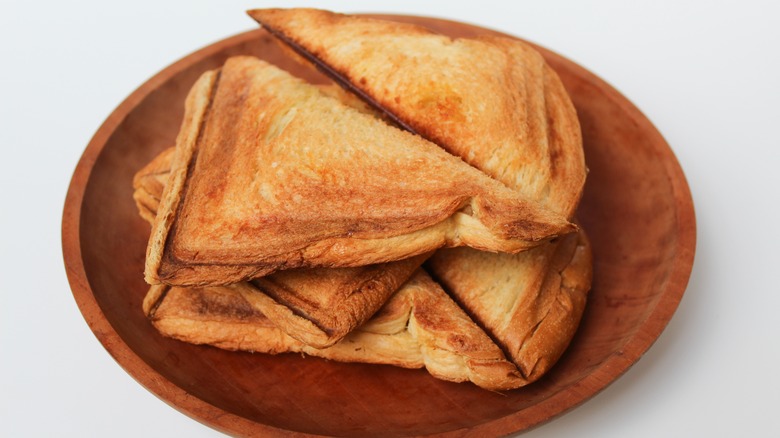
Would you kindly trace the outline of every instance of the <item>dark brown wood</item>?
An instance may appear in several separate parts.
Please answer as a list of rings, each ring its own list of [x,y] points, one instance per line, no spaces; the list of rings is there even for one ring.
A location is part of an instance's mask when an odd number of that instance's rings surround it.
[[[87,147],[74,174],[66,200],[62,224],[64,260],[74,296],[90,328],[116,361],[146,388],[182,412],[221,431],[243,436],[313,434],[367,436],[438,434],[446,436],[503,435],[536,426],[584,402],[618,378],[651,346],[672,316],[684,292],[692,266],[695,246],[695,219],[691,197],[684,175],[668,145],[649,121],[617,91],[581,67],[545,49],[539,48],[561,77],[572,96],[582,122],[589,176],[578,217],[591,236],[595,258],[594,285],[581,327],[566,355],[543,380],[524,388],[498,395],[469,385],[438,381],[423,371],[357,364],[342,364],[294,355],[273,356],[230,352],[178,342],[160,337],[143,316],[140,303],[147,289],[142,274],[148,226],[138,215],[132,200],[131,180],[134,172],[175,140],[183,110],[183,99],[191,84],[204,70],[217,67],[231,54],[257,55],[307,79],[321,82],[322,76],[289,60],[265,31],[257,30],[226,39],[178,61],[141,86],[108,117]],[[468,25],[427,18],[394,16],[389,18],[418,23],[455,37],[494,32]]]

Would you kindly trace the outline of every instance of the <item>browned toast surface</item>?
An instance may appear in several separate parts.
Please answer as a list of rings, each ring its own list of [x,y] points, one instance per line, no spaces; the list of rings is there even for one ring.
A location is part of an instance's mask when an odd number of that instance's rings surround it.
[[[287,270],[252,280],[252,284],[235,285],[238,290],[277,327],[292,337],[308,345],[321,348],[332,345],[368,319],[412,274],[428,255],[382,264],[351,268],[323,268]],[[169,177],[174,148],[163,152],[137,173],[134,179],[134,197],[141,216],[151,223],[154,222],[162,192]]]
[[[579,122],[574,108],[559,78],[535,49],[519,40],[492,36],[453,39],[414,25],[312,9],[266,9],[249,11],[249,15],[270,31],[309,54],[348,84],[353,89],[418,133],[515,190],[555,211],[571,217],[581,196],[586,173]]]
[[[290,337],[277,327],[248,301],[242,293],[231,287],[186,288],[157,285],[151,287],[144,304],[145,312],[156,328],[164,335],[195,344],[207,344],[226,349],[269,353],[298,352],[338,361],[386,364],[409,368],[425,368],[433,375],[441,379],[459,382],[470,381],[486,389],[501,390],[516,388],[526,383],[512,363],[506,360],[502,352],[428,276],[421,269],[407,284],[394,294],[373,318],[339,342],[327,348],[316,349]]]
[[[163,194],[147,251],[146,281],[185,285],[228,284],[281,270],[299,267],[350,267],[403,259],[441,247],[467,245],[482,249],[514,252],[532,247],[554,236],[570,232],[576,228],[563,217],[529,202],[507,187],[423,139],[391,127],[376,118],[346,106],[275,67],[254,58],[242,57],[229,59],[221,70],[207,73],[195,84],[186,102],[185,119],[178,139],[169,182]]]
[[[592,278],[592,257],[590,245],[582,229],[579,233],[566,236],[555,242],[515,255],[485,253],[462,248],[445,249],[437,252],[427,264],[433,275],[452,296],[491,336],[520,370],[524,378],[530,381],[536,381],[555,364],[569,344],[578,326],[584,310]]]

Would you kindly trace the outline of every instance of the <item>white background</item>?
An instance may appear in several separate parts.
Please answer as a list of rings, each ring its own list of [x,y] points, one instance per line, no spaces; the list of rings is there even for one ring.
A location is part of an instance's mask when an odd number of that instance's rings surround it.
[[[693,192],[698,224],[698,247],[690,285],[674,318],[655,345],[627,374],[583,406],[523,436],[655,437],[660,436],[777,436],[780,431],[780,288],[775,275],[780,269],[776,224],[780,216],[780,33],[778,1],[652,1],[518,1],[509,6],[493,1],[395,1],[391,2],[325,1],[304,4],[342,11],[392,12],[442,17],[490,27],[535,41],[585,66],[621,91],[654,122],[677,154]],[[62,264],[60,227],[63,202],[72,171],[88,141],[107,115],[135,88],[170,63],[214,41],[256,27],[243,10],[283,5],[264,1],[135,1],[129,2],[70,1],[5,1],[0,16],[0,209],[0,275],[3,293],[0,308],[0,436],[220,436],[173,409],[142,388],[113,361],[87,327],[72,297]]]

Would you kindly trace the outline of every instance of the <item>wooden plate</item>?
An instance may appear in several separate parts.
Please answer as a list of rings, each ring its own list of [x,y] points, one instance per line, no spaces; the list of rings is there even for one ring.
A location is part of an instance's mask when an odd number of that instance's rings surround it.
[[[671,150],[650,122],[618,92],[584,69],[549,51],[540,49],[567,86],[581,118],[589,176],[578,218],[590,234],[595,258],[594,283],[582,325],[565,356],[545,378],[529,387],[501,394],[484,391],[470,384],[457,384],[435,380],[424,371],[358,364],[343,364],[291,354],[277,356],[227,352],[214,348],[191,345],[161,337],[144,318],[140,305],[147,288],[142,276],[145,248],[150,228],[138,215],[132,199],[131,181],[134,173],[166,147],[172,145],[182,117],[184,95],[202,71],[218,67],[231,55],[254,54],[315,82],[323,78],[287,59],[262,29],[223,40],[174,63],[136,90],[111,114],[88,145],[73,176],[66,201],[63,220],[63,250],[68,275],[75,299],[92,331],[123,368],[148,389],[179,410],[216,429],[238,435],[257,435],[299,433],[334,435],[383,436],[435,434],[469,436],[508,434],[538,425],[592,397],[628,369],[655,341],[673,314],[683,294],[691,270],[695,245],[695,221],[691,197],[683,174]],[[455,37],[494,32],[467,25],[428,18],[391,16],[386,18],[418,23]]]

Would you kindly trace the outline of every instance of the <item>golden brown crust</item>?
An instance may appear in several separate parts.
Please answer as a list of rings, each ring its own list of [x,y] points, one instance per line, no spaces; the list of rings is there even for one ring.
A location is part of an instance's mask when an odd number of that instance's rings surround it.
[[[172,179],[163,196],[147,254],[146,281],[185,285],[226,284],[284,269],[320,266],[358,266],[407,258],[439,247],[467,245],[482,249],[514,252],[532,247],[549,238],[576,229],[562,217],[530,203],[501,184],[427,142],[323,96],[316,89],[257,59],[242,57],[230,59],[219,73],[207,73],[190,94],[173,164]]]
[[[295,339],[313,347],[322,348],[332,345],[371,317],[384,303],[412,274],[430,254],[424,254],[412,258],[384,264],[353,268],[299,269],[283,271],[253,280],[253,285],[239,284],[232,286],[278,327]],[[142,217],[151,223],[154,222],[159,201],[170,172],[174,149],[170,148],[162,153],[137,173],[134,179],[134,197]]]
[[[145,302],[145,312],[155,327],[164,335],[195,344],[207,344],[226,349],[269,353],[298,352],[338,361],[386,364],[409,368],[425,368],[437,378],[459,382],[470,381],[486,389],[503,390],[519,387],[526,383],[512,363],[507,361],[501,351],[423,271],[419,270],[405,286],[401,288],[373,318],[339,342],[328,348],[316,349],[290,337],[277,328],[236,289],[227,287],[191,288],[171,287],[162,285],[152,286]]]
[[[332,345],[367,320],[387,301],[388,297],[404,283],[430,254],[423,255],[388,263],[355,268],[325,268],[297,269],[282,271],[233,286],[249,301],[292,336],[313,347],[322,348]]]
[[[213,345],[220,348],[231,350],[253,351],[274,354],[293,350],[300,342],[288,336],[232,289],[222,287],[185,289],[163,285],[155,285],[150,288],[144,303],[145,313],[155,327],[163,334],[189,343]]]
[[[572,217],[582,192],[586,173],[579,122],[574,108],[560,80],[538,52],[523,42],[496,36],[453,39],[414,25],[310,9],[269,9],[249,11],[249,15],[286,42],[296,45],[343,79],[347,85],[399,119],[416,132],[526,196],[568,217]]]
[[[181,199],[180,195],[187,177],[187,166],[173,167],[163,191],[160,204],[152,228],[150,239],[147,247],[145,269],[145,277],[149,282],[150,273],[158,270],[162,263],[163,250],[167,243],[168,235],[175,218]],[[205,72],[196,82],[187,97],[184,106],[193,110],[185,112],[182,128],[177,137],[177,145],[173,155],[172,162],[187,163],[191,160],[196,150],[195,146],[218,76],[218,72]]]
[[[536,380],[552,367],[566,348],[578,326],[584,309],[592,275],[592,258],[589,243],[583,231],[573,235],[568,235],[555,242],[515,255],[493,254],[458,248],[438,251],[426,265],[433,275],[453,297],[492,337],[519,368],[529,382]]]
[[[426,367],[431,374],[438,378],[453,381],[470,381],[481,387],[494,390],[503,390],[517,388],[528,383],[522,376],[514,364],[506,359],[502,351],[447,295],[428,275],[417,275],[411,279],[406,288],[411,288],[414,292],[408,330],[420,344]]]

